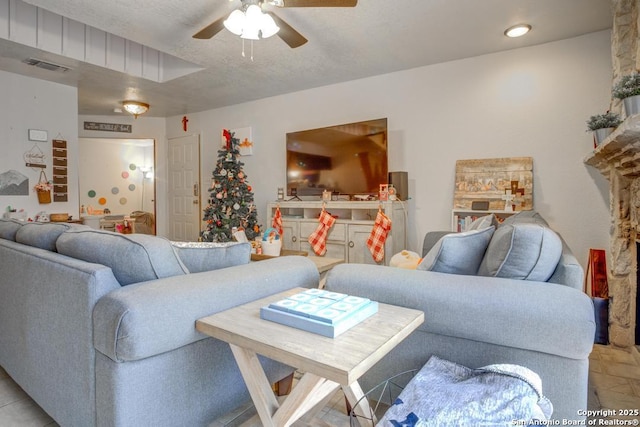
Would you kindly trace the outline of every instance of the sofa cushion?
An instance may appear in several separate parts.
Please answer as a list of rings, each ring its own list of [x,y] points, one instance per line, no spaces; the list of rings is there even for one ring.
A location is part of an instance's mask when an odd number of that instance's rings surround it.
[[[0,238],[15,241],[16,236],[18,229],[20,229],[25,222],[20,221],[12,219],[0,219]]]
[[[489,215],[483,216],[476,219],[471,223],[467,229],[467,231],[472,230],[482,230],[491,226],[498,227],[499,223],[495,215],[490,213]]]
[[[123,286],[144,281],[189,273],[174,251],[169,240],[157,236],[141,234],[124,234],[92,229],[70,231],[60,236],[57,243],[58,252],[75,258],[110,267],[119,283]]]
[[[416,269],[445,273],[469,275],[475,275],[482,260],[488,245],[495,230],[495,227],[491,226],[482,230],[472,230],[464,232],[444,235],[431,249]]]
[[[15,238],[16,242],[51,251],[56,251],[56,242],[60,235],[69,230],[75,228],[83,228],[84,226],[75,224],[63,223],[49,223],[29,222],[31,223],[26,223],[17,230]]]
[[[214,270],[248,263],[250,260],[251,247],[250,243],[228,242],[171,242],[172,245],[179,257],[190,273]]]
[[[562,242],[558,235],[551,229],[535,222],[524,222],[512,224],[504,224],[495,231],[478,271],[478,275],[516,279],[540,281],[547,281],[554,272],[562,253]]]

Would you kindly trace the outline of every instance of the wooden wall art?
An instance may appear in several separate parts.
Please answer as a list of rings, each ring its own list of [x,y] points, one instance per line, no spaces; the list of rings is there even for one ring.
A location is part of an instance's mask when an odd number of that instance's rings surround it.
[[[67,157],[67,140],[53,139],[52,142],[53,166],[53,202],[68,202],[68,180]]]
[[[473,201],[489,201],[489,210],[505,210],[505,196],[509,191],[515,196],[512,202],[514,211],[533,209],[533,159],[529,157],[514,157],[508,158],[459,160],[456,163],[454,199],[453,204],[454,209],[471,209]]]

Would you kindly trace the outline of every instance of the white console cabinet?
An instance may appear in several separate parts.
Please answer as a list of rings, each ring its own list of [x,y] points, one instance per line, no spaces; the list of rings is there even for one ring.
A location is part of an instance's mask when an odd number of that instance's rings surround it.
[[[283,249],[306,251],[311,255],[315,255],[307,238],[318,228],[318,217],[324,205],[325,210],[336,217],[336,221],[328,233],[326,257],[343,259],[349,263],[357,263],[376,264],[366,243],[373,228],[378,209],[382,209],[392,222],[392,226],[385,243],[385,259],[380,264],[387,264],[394,254],[406,248],[406,208],[403,202],[354,201],[284,201],[268,203],[268,226],[272,225],[272,218],[279,205],[283,221]]]

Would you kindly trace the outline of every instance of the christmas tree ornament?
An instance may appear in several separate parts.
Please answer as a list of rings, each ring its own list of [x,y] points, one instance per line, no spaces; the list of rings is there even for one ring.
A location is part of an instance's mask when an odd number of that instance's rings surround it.
[[[240,205],[237,203],[236,202],[233,206],[234,210],[236,210],[240,209]]]

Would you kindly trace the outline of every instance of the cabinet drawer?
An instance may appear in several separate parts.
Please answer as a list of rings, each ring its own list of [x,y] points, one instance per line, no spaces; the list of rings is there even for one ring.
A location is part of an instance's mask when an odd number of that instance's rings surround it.
[[[333,227],[329,231],[327,239],[342,242],[346,241],[346,225],[334,223]],[[317,221],[312,222],[301,222],[300,227],[300,235],[303,240],[307,240],[310,235],[316,230],[319,224]]]

